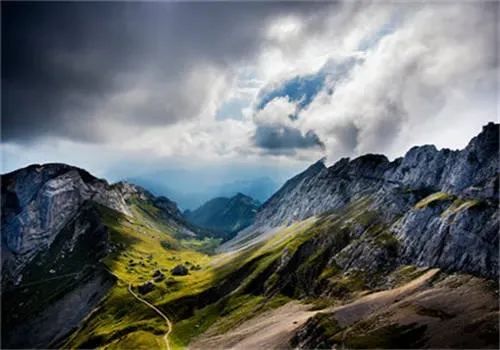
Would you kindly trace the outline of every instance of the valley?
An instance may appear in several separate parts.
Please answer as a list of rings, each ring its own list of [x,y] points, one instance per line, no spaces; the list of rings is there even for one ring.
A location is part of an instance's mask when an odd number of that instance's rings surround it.
[[[490,124],[462,151],[437,150],[427,146],[412,148],[405,157],[391,162],[381,155],[366,155],[353,160],[343,159],[328,168],[320,161],[290,180],[265,203],[230,211],[235,223],[246,222],[243,229],[224,231],[190,222],[168,198],[155,196],[141,187],[124,182],[110,185],[77,168],[61,164],[36,165],[2,176],[2,348],[200,349],[205,348],[498,348],[498,137],[499,124]],[[249,219],[249,210],[257,212]]]

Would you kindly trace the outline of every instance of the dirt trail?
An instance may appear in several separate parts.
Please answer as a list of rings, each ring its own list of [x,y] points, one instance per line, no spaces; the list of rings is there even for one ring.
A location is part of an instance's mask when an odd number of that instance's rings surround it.
[[[168,341],[168,337],[172,330],[172,324],[170,320],[157,308],[156,307],[145,300],[141,298],[135,293],[132,290],[132,284],[130,281],[128,288],[129,292],[138,300],[142,302],[148,306],[161,316],[163,318],[164,318],[168,326],[168,330],[163,337],[167,350],[170,350],[169,342]]]
[[[170,350],[169,341],[168,342],[168,337],[172,331],[172,324],[171,322],[166,315],[153,305],[147,301],[138,296],[137,294],[133,292],[132,287],[132,282],[128,282],[110,270],[106,269],[108,272],[120,280],[126,283],[128,283],[128,291],[138,300],[142,302],[152,309],[163,318],[166,322],[168,327],[168,331],[165,334],[163,338],[167,350]]]

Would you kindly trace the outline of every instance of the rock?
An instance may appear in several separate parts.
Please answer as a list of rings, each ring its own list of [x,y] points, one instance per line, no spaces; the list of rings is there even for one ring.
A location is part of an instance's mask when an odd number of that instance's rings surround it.
[[[2,255],[2,278],[14,284],[17,275],[41,252],[47,251],[54,242],[63,228],[67,226],[72,219],[79,214],[85,203],[97,203],[125,214],[125,222],[134,223],[133,214],[129,207],[130,200],[133,198],[139,201],[144,201],[158,209],[159,219],[176,231],[193,237],[199,229],[188,223],[179,210],[175,203],[164,197],[157,197],[139,186],[123,182],[110,185],[104,180],[94,177],[85,170],[64,164],[45,164],[43,165],[33,165],[2,175],[1,190],[2,209],[1,214],[2,240],[2,249],[9,251]],[[76,227],[74,239],[69,242],[67,249],[63,252],[65,257],[73,251],[78,235],[87,232],[83,221],[81,227]],[[119,249],[125,249],[125,245],[122,243],[105,248],[109,254]]]
[[[458,194],[470,187],[482,188],[496,178],[498,170],[499,124],[489,123],[477,137],[473,138],[463,151],[452,151],[445,149],[439,151],[433,146],[421,146],[410,149],[405,156],[390,162],[384,155],[365,155],[352,160],[345,157],[327,169],[320,161],[287,182],[262,207],[255,220],[254,228],[269,226],[274,227],[294,221],[304,219],[312,215],[343,207],[347,203],[362,196],[388,192],[397,187],[413,190],[425,190],[431,193],[440,191]],[[498,195],[498,185],[495,193]]]
[[[153,274],[154,279],[155,277],[155,282],[159,282],[165,279],[165,274],[163,274],[163,272],[159,269],[157,269]]]
[[[165,280],[166,276],[163,274],[160,275],[155,278],[155,282],[160,282],[164,280]]]
[[[183,265],[178,265],[172,269],[172,275],[177,276],[183,276],[188,274],[188,269]]]
[[[149,280],[145,282],[138,286],[138,292],[141,294],[146,294],[150,292],[155,288],[154,284],[152,280]]]
[[[498,264],[499,216],[498,212],[499,180],[499,124],[490,123],[461,151],[438,150],[432,145],[417,146],[410,149],[404,157],[389,161],[385,156],[369,154],[351,160],[345,157],[328,168],[321,162],[316,163],[300,174],[289,180],[262,206],[255,219],[255,223],[217,250],[224,251],[243,245],[248,236],[257,242],[259,234],[269,232],[272,228],[303,220],[313,215],[344,208],[348,204],[364,199],[369,200],[371,205],[363,210],[376,212],[379,219],[389,230],[386,234],[392,234],[394,239],[387,237],[387,246],[373,239],[363,239],[345,247],[345,258],[337,262],[344,268],[365,269],[369,274],[379,268],[401,262],[423,266],[432,266],[490,277],[498,276]],[[439,197],[441,192],[447,200],[436,201],[429,207],[415,208],[416,204],[431,195]],[[350,239],[358,239],[366,233],[366,227],[358,226],[349,230]],[[283,254],[280,265],[285,264],[287,256]]]
[[[33,165],[2,176],[2,244],[6,244],[7,248],[15,254],[15,262],[1,267],[7,272],[14,275],[36,256],[38,252],[45,250],[53,243],[57,235],[79,211],[83,204],[90,199],[100,204],[106,205],[113,209],[129,214],[123,198],[112,190],[106,181],[95,178],[84,170],[63,164],[47,164],[45,165]],[[72,253],[73,247],[69,246],[68,251]],[[83,226],[80,231],[85,231]]]

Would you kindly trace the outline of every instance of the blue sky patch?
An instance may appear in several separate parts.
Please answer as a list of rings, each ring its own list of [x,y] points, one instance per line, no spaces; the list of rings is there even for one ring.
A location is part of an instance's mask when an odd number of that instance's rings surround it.
[[[257,110],[262,110],[270,102],[275,98],[286,97],[291,101],[299,102],[298,105],[298,110],[303,109],[308,106],[323,87],[326,79],[326,75],[321,69],[319,72],[313,75],[301,76],[297,76],[287,81],[280,87],[274,90],[264,92],[260,94],[260,101],[257,105]]]

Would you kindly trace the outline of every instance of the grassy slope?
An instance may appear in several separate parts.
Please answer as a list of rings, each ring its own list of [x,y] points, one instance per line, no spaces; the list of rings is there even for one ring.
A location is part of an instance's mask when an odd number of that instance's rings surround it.
[[[184,248],[180,242],[173,238],[175,232],[163,223],[158,221],[154,222],[145,216],[136,214],[137,219],[131,218],[105,207],[100,207],[101,214],[110,233],[110,251],[104,260],[104,265],[126,282],[131,282],[135,285],[150,279],[153,272],[157,269],[163,270],[167,275],[172,268],[181,263],[190,266],[198,265],[203,268],[211,258],[206,254]],[[64,347],[82,347],[86,348],[100,346],[118,347],[122,346],[138,348],[164,347],[163,336],[167,329],[165,322],[152,310],[145,305],[139,302],[128,292],[126,283],[118,281],[106,298],[102,300],[97,310],[90,315],[76,334],[69,339]],[[192,270],[188,276],[175,278],[179,280],[176,288],[185,288],[189,289],[193,281],[197,281],[203,272]],[[159,296],[172,292],[172,287],[164,281],[156,283],[156,290],[146,297],[155,303]],[[162,232],[157,229],[160,225]]]
[[[268,297],[254,295],[248,291],[251,282],[280,257],[284,246],[293,252],[301,243],[308,239],[307,229],[296,230],[293,226],[266,242],[237,253],[222,254],[215,256],[192,249],[206,250],[208,245],[215,246],[214,241],[179,240],[175,239],[175,232],[163,223],[155,221],[136,208],[136,218],[131,218],[102,206],[101,213],[110,234],[110,251],[104,260],[104,264],[124,281],[131,282],[136,286],[143,281],[151,279],[151,274],[157,269],[164,271],[167,276],[166,280],[155,283],[155,290],[143,297],[159,307],[175,320],[176,315],[170,315],[171,305],[191,297],[196,298],[202,293],[210,292],[216,286],[220,286],[240,274],[244,277],[224,292],[228,295],[196,310],[196,304],[189,317],[176,323],[170,338],[170,344],[173,349],[186,346],[190,340],[216,322],[221,331],[229,328],[256,313],[281,305],[290,299],[279,295]],[[139,302],[128,292],[126,283],[118,281],[109,294],[64,345],[64,347],[142,347],[157,347],[164,343],[161,338],[166,331],[166,325],[160,317],[145,305]],[[171,276],[170,269],[181,263],[187,266],[200,266],[201,270],[191,270],[187,276]]]
[[[105,265],[122,279],[135,285],[150,279],[153,271],[159,268],[166,272],[167,277],[165,281],[155,283],[156,289],[144,297],[157,306],[176,322],[169,340],[172,348],[184,348],[192,339],[213,325],[222,333],[258,313],[281,305],[291,299],[279,294],[279,285],[272,294],[262,295],[262,291],[255,293],[255,289],[264,286],[269,289],[275,284],[281,283],[272,273],[285,249],[292,255],[306,242],[323,231],[329,221],[323,218],[317,225],[312,221],[290,226],[268,240],[237,252],[222,254],[215,256],[191,249],[208,245],[196,240],[177,240],[175,232],[164,223],[159,222],[144,209],[135,208],[135,219],[101,206],[102,216],[110,231],[111,251],[104,260]],[[125,283],[119,282],[101,303],[98,310],[90,315],[82,327],[64,346],[73,347],[117,346],[143,342],[150,345],[153,340],[159,342],[166,329],[166,325],[154,312],[135,300],[128,292]],[[180,263],[200,266],[201,270],[191,270],[188,276],[170,276],[169,270]],[[185,314],[178,314],[178,309],[187,309]]]
[[[369,210],[370,200],[362,199],[339,211],[326,213],[314,221],[302,222],[284,229],[270,239],[238,251],[216,255],[207,254],[218,242],[207,239],[203,241],[179,239],[175,231],[164,222],[159,221],[144,208],[135,210],[135,220],[104,207],[100,209],[110,232],[112,251],[105,259],[106,266],[123,279],[136,285],[142,281],[149,280],[153,271],[159,268],[166,272],[166,281],[155,282],[156,289],[145,296],[147,300],[161,309],[175,323],[169,341],[171,349],[182,348],[209,328],[221,334],[263,311],[280,306],[293,298],[304,298],[304,288],[299,285],[292,286],[296,292],[281,295],[283,284],[288,282],[274,272],[285,250],[292,256],[317,239],[332,238],[328,243],[328,250],[318,249],[300,261],[297,270],[298,277],[310,275],[313,271],[318,280],[328,284],[335,300],[310,295],[306,301],[315,304],[318,309],[337,303],[343,303],[371,292],[365,283],[365,275],[344,276],[337,266],[327,266],[324,258],[334,251],[338,251],[349,242],[345,232],[356,225],[360,225],[368,230],[367,237],[374,239],[376,243],[391,248],[393,236],[387,236],[387,231],[377,220],[377,213]],[[163,347],[161,338],[166,331],[166,324],[157,314],[135,299],[126,291],[126,284],[118,282],[107,298],[102,301],[99,309],[89,316],[82,328],[64,346],[73,347]],[[180,263],[200,266],[201,270],[191,270],[188,276],[170,276],[169,270]],[[412,267],[395,271],[395,280],[413,278],[421,272]]]

